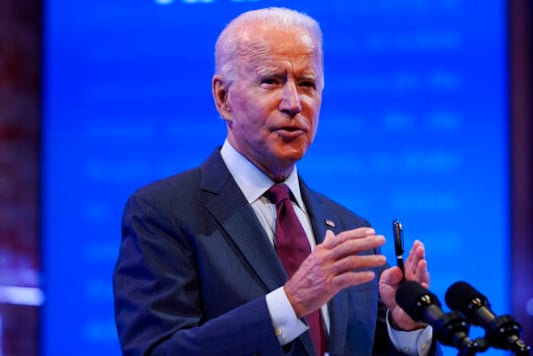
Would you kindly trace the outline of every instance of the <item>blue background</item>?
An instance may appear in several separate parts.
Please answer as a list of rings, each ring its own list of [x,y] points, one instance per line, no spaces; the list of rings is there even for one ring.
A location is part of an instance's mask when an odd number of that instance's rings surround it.
[[[200,164],[225,139],[225,127],[212,102],[210,82],[214,67],[213,50],[216,37],[230,19],[245,10],[273,5],[291,7],[310,14],[320,22],[324,33],[326,85],[318,135],[313,146],[298,168],[308,184],[367,218],[389,240],[383,250],[392,263],[391,223],[394,218],[402,219],[407,245],[420,238],[426,245],[432,281],[431,289],[444,302],[445,289],[457,280],[466,280],[488,296],[496,313],[510,312],[509,279],[509,193],[507,15],[505,1],[491,0],[480,6],[463,0],[375,1],[242,1],[219,0],[159,2],[146,0],[84,1],[51,0],[46,2],[44,47],[43,176],[43,287],[46,297],[42,317],[42,355],[111,355],[120,354],[113,318],[111,278],[120,240],[120,220],[125,200],[137,188],[152,181]],[[455,350],[445,347],[447,355],[458,354]],[[471,337],[482,333],[473,327]]]

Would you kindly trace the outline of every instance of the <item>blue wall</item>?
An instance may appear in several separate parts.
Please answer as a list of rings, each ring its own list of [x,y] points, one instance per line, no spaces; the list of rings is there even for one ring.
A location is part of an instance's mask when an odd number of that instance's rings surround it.
[[[110,355],[120,354],[113,319],[111,278],[120,239],[120,220],[125,199],[139,186],[199,164],[225,138],[225,128],[212,103],[210,81],[213,70],[213,49],[217,34],[230,19],[244,10],[272,5],[292,7],[308,13],[321,22],[325,39],[326,86],[320,124],[316,142],[298,168],[309,184],[369,219],[389,240],[383,251],[392,259],[391,221],[396,217],[402,219],[407,245],[420,238],[426,245],[432,281],[431,288],[443,301],[446,288],[456,280],[466,280],[488,296],[496,312],[509,312],[509,276],[508,116],[506,2],[497,0],[485,1],[482,7],[462,0],[376,1],[241,1],[219,0],[159,2],[147,0],[83,1],[49,0],[46,5],[43,146],[43,287],[46,295],[42,326],[43,355]],[[447,354],[456,355],[456,351],[446,347]]]

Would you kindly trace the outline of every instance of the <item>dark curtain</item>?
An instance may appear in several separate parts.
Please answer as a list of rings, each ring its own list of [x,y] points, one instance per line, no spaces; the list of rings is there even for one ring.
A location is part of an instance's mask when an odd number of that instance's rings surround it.
[[[512,171],[510,192],[511,190],[512,209],[511,213],[512,239],[511,259],[512,269],[511,285],[512,289],[513,314],[523,327],[524,339],[531,344],[533,340],[533,123],[533,23],[533,6],[531,0],[513,0],[509,2],[510,89],[511,130],[510,134]]]

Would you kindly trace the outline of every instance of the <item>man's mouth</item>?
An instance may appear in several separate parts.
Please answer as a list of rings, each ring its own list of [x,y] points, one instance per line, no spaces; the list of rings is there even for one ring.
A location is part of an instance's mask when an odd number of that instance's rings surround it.
[[[298,137],[304,134],[305,132],[306,131],[301,128],[297,127],[282,127],[275,130],[275,132],[281,137],[287,139],[293,139]]]

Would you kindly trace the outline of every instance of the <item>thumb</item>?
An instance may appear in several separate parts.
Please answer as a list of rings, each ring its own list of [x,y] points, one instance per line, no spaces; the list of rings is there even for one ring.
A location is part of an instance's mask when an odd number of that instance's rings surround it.
[[[322,243],[326,246],[329,247],[334,247],[335,243],[334,242],[335,235],[332,231],[328,229],[326,232],[324,240]]]
[[[381,283],[391,286],[394,286],[399,285],[402,280],[403,276],[403,274],[399,267],[395,266],[392,266],[394,267],[389,268],[382,272],[380,279]]]

